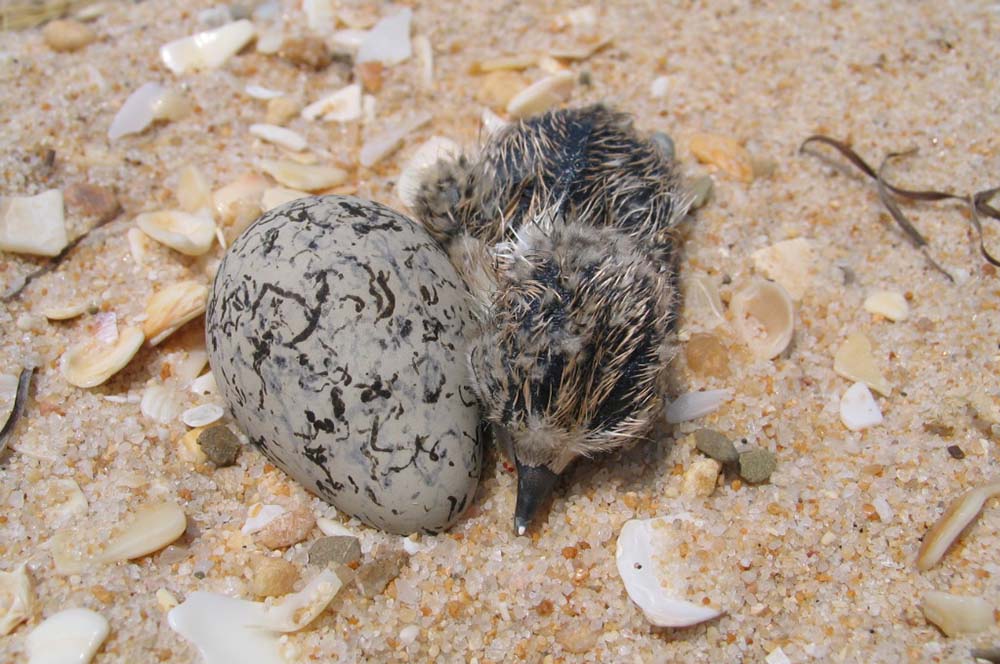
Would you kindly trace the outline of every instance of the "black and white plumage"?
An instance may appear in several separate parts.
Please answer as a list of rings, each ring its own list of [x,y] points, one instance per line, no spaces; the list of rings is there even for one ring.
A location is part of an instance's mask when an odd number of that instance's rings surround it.
[[[500,440],[507,441],[518,469],[517,531],[522,534],[562,473],[576,458],[613,450],[644,436],[662,407],[661,376],[673,353],[672,317],[676,299],[675,226],[690,205],[675,167],[654,142],[635,131],[630,116],[600,106],[554,111],[501,128],[487,143],[478,157],[438,162],[424,177],[414,203],[416,215],[447,251],[467,283],[478,305],[480,325],[469,351],[470,371],[485,417]]]

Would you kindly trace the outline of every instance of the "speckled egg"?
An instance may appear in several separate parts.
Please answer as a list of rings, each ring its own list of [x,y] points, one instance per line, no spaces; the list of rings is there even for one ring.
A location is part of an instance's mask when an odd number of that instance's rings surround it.
[[[375,527],[395,533],[438,532],[452,524],[472,500],[480,472],[479,414],[465,364],[465,338],[470,325],[466,291],[444,252],[417,223],[382,205],[353,197],[325,196],[298,199],[264,214],[237,239],[221,262],[207,308],[207,335],[211,365],[219,387],[235,417],[255,445],[280,468],[335,507]]]

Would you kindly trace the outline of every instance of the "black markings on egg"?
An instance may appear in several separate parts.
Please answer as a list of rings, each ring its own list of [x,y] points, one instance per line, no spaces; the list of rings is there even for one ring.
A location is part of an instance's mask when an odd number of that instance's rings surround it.
[[[479,418],[465,365],[465,338],[469,331],[468,295],[446,255],[417,223],[382,205],[353,197],[327,196],[295,200],[266,213],[236,240],[219,267],[207,311],[207,335],[211,364],[221,393],[252,442],[276,465],[335,507],[376,527],[395,533],[436,532],[452,524],[473,499],[480,471]]]

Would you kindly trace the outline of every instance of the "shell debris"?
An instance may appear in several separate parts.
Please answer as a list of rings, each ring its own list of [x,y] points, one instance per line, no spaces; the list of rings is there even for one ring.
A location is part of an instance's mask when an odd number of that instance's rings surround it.
[[[359,162],[363,167],[370,167],[397,151],[407,136],[429,122],[433,117],[428,113],[421,113],[410,119],[400,123],[368,140],[362,145],[359,157]]]
[[[260,212],[260,200],[262,193],[272,185],[266,177],[252,172],[241,176],[217,190],[213,194],[213,206],[218,219],[224,225],[234,225],[237,230],[237,234],[258,216]]]
[[[952,502],[943,514],[927,532],[920,547],[916,560],[917,569],[925,572],[939,562],[969,524],[978,516],[986,501],[1000,494],[1000,479],[996,479],[991,482],[967,492]]]
[[[89,388],[103,384],[113,375],[125,367],[138,351],[145,339],[143,332],[138,327],[127,327],[119,333],[116,341],[112,344],[104,343],[95,337],[81,342],[66,351],[60,360],[60,370],[64,378],[71,384],[78,387]]]
[[[0,572],[0,637],[8,634],[23,621],[30,617],[34,609],[34,595],[31,581],[26,570],[26,563],[22,563],[10,572]]]
[[[0,196],[0,250],[17,253],[23,253],[42,256],[56,256],[67,246],[68,242],[65,226],[63,196],[61,190],[54,189],[32,196]]]
[[[182,413],[181,418],[184,424],[190,427],[204,427],[217,421],[222,418],[225,413],[224,409],[220,406],[216,404],[204,404],[188,409]]]
[[[143,322],[143,330],[150,346],[156,346],[188,322],[204,314],[208,293],[207,286],[192,280],[187,280],[169,286],[155,293],[148,302],[145,310],[146,318]]]
[[[785,288],[795,301],[801,300],[811,283],[818,261],[818,256],[810,241],[804,238],[796,238],[776,243],[753,253],[752,258],[756,269]]]
[[[178,173],[178,184],[175,195],[182,211],[194,214],[203,211],[211,215],[212,197],[211,187],[203,171],[191,164],[186,164]]]
[[[253,534],[265,528],[270,522],[286,513],[286,509],[279,505],[256,503],[250,506],[245,523],[241,529],[242,534]]]
[[[261,169],[281,184],[294,189],[311,192],[319,191],[336,186],[345,182],[347,178],[347,172],[335,167],[301,164],[286,160],[262,160],[260,164]]]
[[[785,289],[777,283],[761,280],[755,280],[734,295],[730,304],[734,322],[737,331],[754,354],[763,359],[772,359],[780,354],[788,347],[794,332],[794,308],[791,297]]]
[[[72,319],[78,317],[87,311],[91,305],[83,302],[71,304],[46,308],[42,313],[45,318],[51,321],[63,321]]]
[[[921,605],[921,609],[927,620],[935,625],[947,636],[952,637],[967,633],[975,633],[984,631],[994,626],[994,609],[987,601],[979,597],[961,596],[939,591],[931,591],[924,595]]]
[[[727,389],[691,392],[680,395],[666,407],[666,419],[668,423],[678,423],[699,418],[712,413],[732,398],[732,393]]]
[[[571,72],[563,72],[548,76],[530,85],[512,98],[508,104],[506,109],[509,116],[516,119],[544,112],[568,100],[575,85],[576,75]]]
[[[739,181],[750,183],[754,178],[753,162],[749,153],[740,143],[729,137],[706,133],[696,133],[690,137],[689,146],[692,153],[700,162],[713,165],[731,177]]]
[[[125,101],[113,119],[108,130],[108,137],[113,140],[132,134],[140,133],[157,120],[167,120],[171,121],[183,118],[191,111],[191,106],[181,94],[157,83],[148,82],[136,89]]]
[[[88,664],[109,634],[109,622],[97,612],[83,608],[71,608],[59,612],[49,617],[31,631],[26,640],[28,659],[26,664],[54,664],[58,662],[72,662],[76,664]]]
[[[212,218],[206,214],[193,214],[177,210],[165,210],[140,214],[135,220],[138,227],[151,238],[168,247],[189,256],[199,256],[208,252],[216,238],[216,225]]]
[[[410,26],[413,13],[411,9],[407,8],[396,14],[382,19],[368,32],[359,48],[355,63],[361,63],[377,61],[387,66],[391,66],[403,62],[412,55],[412,47],[410,37]]]
[[[839,406],[841,420],[846,427],[852,431],[858,431],[883,423],[883,417],[879,407],[867,385],[862,382],[858,382],[853,385],[842,395]]]
[[[181,74],[186,72],[219,67],[244,47],[257,34],[252,21],[242,19],[211,30],[201,32],[191,36],[172,41],[161,47],[160,56],[166,67],[175,74]]]
[[[144,416],[160,424],[169,424],[174,420],[180,411],[180,395],[170,386],[153,384],[147,387],[143,392],[140,402],[140,410]]]
[[[295,152],[304,151],[308,144],[303,136],[293,130],[270,124],[258,123],[250,126],[249,131],[251,134],[266,141]]]
[[[247,84],[244,89],[245,93],[252,98],[262,100],[269,100],[281,97],[286,93],[279,90],[276,90],[255,84]]]
[[[864,383],[872,389],[887,397],[891,395],[892,387],[875,365],[871,343],[865,335],[855,331],[849,335],[837,351],[834,360],[834,369],[836,373],[850,380]]]
[[[898,322],[906,320],[909,316],[909,306],[903,294],[895,291],[877,290],[868,295],[863,304],[864,309],[870,313],[881,316],[891,321]]]

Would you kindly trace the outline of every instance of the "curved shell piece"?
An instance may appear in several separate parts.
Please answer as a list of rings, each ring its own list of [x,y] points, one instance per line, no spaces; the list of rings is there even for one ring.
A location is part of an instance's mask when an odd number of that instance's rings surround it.
[[[986,501],[1000,494],[1000,477],[985,485],[976,488],[964,494],[952,502],[944,513],[925,535],[916,560],[917,568],[921,571],[926,571],[937,564],[969,524],[978,516]]]
[[[141,230],[155,240],[181,253],[192,256],[199,256],[208,252],[216,238],[216,226],[212,218],[204,214],[192,214],[176,210],[167,210],[140,214],[135,221]]]
[[[0,636],[8,634],[19,624],[28,618],[33,611],[34,599],[30,579],[26,572],[26,563],[23,563],[10,572],[0,573]]]
[[[794,312],[792,300],[787,291],[777,283],[761,280],[756,280],[735,294],[730,305],[736,329],[755,355],[765,359],[774,358],[786,349],[792,338],[794,330]]]
[[[147,303],[146,312],[147,317],[143,324],[143,330],[151,346],[156,346],[186,323],[204,314],[209,289],[204,285],[192,280],[187,280],[169,286],[155,293]]]
[[[109,624],[106,618],[91,610],[83,608],[70,608],[52,615],[34,629],[27,637],[28,664],[48,664],[56,662],[72,662],[80,664],[88,664],[109,634]]]
[[[61,357],[61,373],[67,381],[76,386],[86,388],[98,386],[106,381],[113,375],[126,366],[142,345],[145,336],[141,330],[135,327],[128,327],[120,332],[116,341],[112,344],[103,343],[94,337],[71,348]]]

